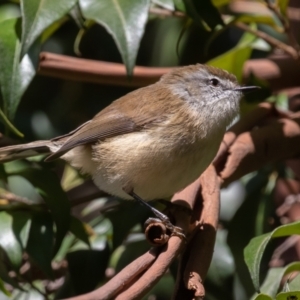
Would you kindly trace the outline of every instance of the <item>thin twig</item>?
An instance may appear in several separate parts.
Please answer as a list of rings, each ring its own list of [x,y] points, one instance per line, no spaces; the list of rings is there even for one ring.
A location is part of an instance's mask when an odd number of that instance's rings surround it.
[[[291,45],[299,54],[299,45],[292,31],[291,30],[290,24],[288,18],[285,17],[281,12],[278,6],[274,3],[273,3],[269,0],[265,0],[265,2],[268,8],[275,14],[282,24],[283,28],[289,39]]]
[[[19,203],[21,204],[32,205],[37,204],[24,197],[19,196],[7,191],[1,190],[0,191],[0,198],[8,201],[13,202]]]
[[[184,12],[168,10],[163,8],[153,7],[148,11],[152,14],[154,14],[163,17],[172,17],[172,16],[181,18],[186,17],[186,14],[182,13]]]
[[[278,40],[267,34],[266,33],[259,30],[255,30],[251,28],[247,25],[243,23],[239,22],[237,22],[233,24],[235,25],[235,26],[254,35],[260,38],[261,38],[267,42],[271,45],[280,49],[292,57],[293,59],[298,60],[299,58],[299,54],[294,47],[288,45]]]

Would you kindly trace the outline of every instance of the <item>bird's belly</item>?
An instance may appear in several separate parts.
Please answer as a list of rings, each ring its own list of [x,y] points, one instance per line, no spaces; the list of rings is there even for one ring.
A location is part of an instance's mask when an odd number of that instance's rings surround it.
[[[176,192],[182,189],[195,180],[206,168],[213,158],[217,150],[218,145],[212,148],[210,142],[210,149],[208,150],[204,141],[190,145],[185,144],[174,148],[174,144],[165,141],[157,145],[153,141],[146,133],[140,132],[141,133],[132,134],[130,139],[125,136],[100,143],[93,147],[93,160],[97,168],[93,175],[94,183],[101,189],[111,194],[127,199],[132,198],[124,192],[123,188],[131,188],[141,197],[145,200],[150,200],[170,197]]]

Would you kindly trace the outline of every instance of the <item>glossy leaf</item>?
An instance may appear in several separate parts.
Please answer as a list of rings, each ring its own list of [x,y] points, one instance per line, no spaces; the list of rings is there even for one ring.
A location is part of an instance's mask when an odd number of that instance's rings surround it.
[[[275,298],[276,295],[281,283],[283,277],[286,275],[296,271],[300,271],[300,262],[294,262],[284,267],[272,268],[270,268],[263,283],[260,288],[260,291],[265,294],[267,294],[274,298]],[[254,297],[250,300],[255,300],[256,298]]]
[[[4,283],[1,278],[0,276],[0,291],[5,294],[5,295],[10,297],[11,296],[10,292],[6,289]]]
[[[242,77],[242,67],[245,61],[251,56],[252,50],[251,44],[253,43],[256,38],[255,36],[249,33],[245,33],[242,37],[236,47],[217,57],[207,62],[208,65],[214,66],[219,68],[224,69],[233,74],[237,77],[238,81],[241,81]]]
[[[29,255],[33,261],[37,264],[46,275],[52,278],[52,271],[51,262],[53,255],[54,234],[53,229],[53,221],[51,216],[49,213],[41,212],[35,214],[32,219],[32,222],[30,230],[29,238],[26,250]]]
[[[73,216],[71,216],[70,225],[70,231],[79,239],[85,243],[89,246],[90,246],[90,244],[88,234],[86,230],[85,229],[84,223],[82,222],[78,219]]]
[[[250,23],[254,23],[265,24],[271,26],[275,29],[279,31],[283,31],[281,29],[276,23],[273,17],[269,15],[250,15],[242,14],[229,23],[230,24],[236,23],[237,22]]]
[[[7,255],[14,268],[17,269],[20,267],[22,259],[22,247],[20,243],[14,233],[13,226],[13,216],[5,211],[1,211],[3,212],[0,212],[0,245]]]
[[[267,245],[272,238],[288,236],[295,234],[300,234],[300,222],[296,222],[290,224],[284,225],[277,228],[273,231],[269,233],[253,238],[250,242],[246,247],[244,253],[245,261],[248,267],[255,289],[259,291],[259,273],[261,260]]]
[[[252,300],[273,300],[273,297],[272,299],[269,295],[265,294],[261,294],[263,293],[259,294]]]
[[[203,1],[195,0],[184,0],[185,6],[186,6],[186,10],[188,14],[196,23],[201,24],[202,20],[204,20],[206,24],[211,28],[209,29],[213,29],[218,25],[224,25],[224,23],[220,13],[216,7],[213,4],[211,0],[201,0]]]
[[[4,282],[9,283],[12,287],[19,288],[18,284],[16,283],[14,279],[13,279],[9,276],[7,268],[4,262],[4,257],[3,259],[4,252],[0,247],[0,277]]]
[[[53,216],[54,221],[56,225],[56,239],[53,256],[57,252],[65,235],[69,229],[70,221],[70,204],[67,197],[65,192],[62,189],[58,177],[52,172],[45,169],[44,170],[36,169],[28,169],[18,174],[31,182],[38,190],[38,191],[44,199],[51,212]]]
[[[166,9],[174,11],[173,10],[175,9],[174,5],[174,1],[172,0],[152,0],[152,2]]]
[[[184,0],[174,0],[174,4],[177,11],[178,10],[184,12],[186,12],[186,8],[184,2]]]
[[[7,116],[9,120],[13,119],[21,98],[32,79],[35,74],[35,68],[32,59],[27,53],[20,62],[20,56],[21,46],[19,38],[20,30],[20,19],[10,19],[0,23],[0,71],[0,84],[3,101],[3,113]]]
[[[276,300],[299,300],[300,298],[300,291],[291,291],[287,292],[283,292],[278,294],[277,293]],[[299,288],[300,290],[300,287]]]
[[[27,53],[29,49],[35,41],[42,33],[44,30],[67,14],[72,8],[76,4],[77,0],[63,0],[65,1],[57,0],[21,0],[22,26],[22,56]]]
[[[12,224],[12,228],[15,236],[18,240],[23,249],[26,248],[29,236],[30,229],[31,223],[31,213],[24,211],[13,211],[12,210],[11,215],[13,217]]]
[[[105,27],[107,31],[111,34],[121,54],[124,63],[125,63],[128,74],[132,74],[140,42],[143,35],[148,15],[150,0],[105,0],[101,1],[95,0],[78,0],[84,17],[87,19],[91,19]]]
[[[289,291],[296,291],[298,290],[299,292],[300,288],[300,273],[298,273],[298,274],[295,278],[291,280],[292,281],[288,283],[287,282],[288,286]]]
[[[277,4],[279,8],[281,13],[285,16],[287,15],[287,9],[289,1],[290,0],[277,0],[276,3]]]

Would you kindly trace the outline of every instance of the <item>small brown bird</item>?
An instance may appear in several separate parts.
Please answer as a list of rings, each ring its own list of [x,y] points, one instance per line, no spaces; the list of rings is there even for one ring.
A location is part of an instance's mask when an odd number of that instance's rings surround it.
[[[32,143],[7,147],[0,149],[0,162],[27,157],[43,153],[49,153],[47,161],[53,160],[59,157],[67,161],[73,166],[83,172],[91,175],[95,183],[101,190],[125,199],[130,199],[139,197],[145,200],[163,199],[169,197],[195,180],[207,167],[211,162],[216,154],[226,129],[233,122],[239,111],[239,102],[243,92],[251,91],[257,88],[252,86],[248,87],[239,86],[234,75],[220,69],[204,65],[197,64],[176,69],[165,75],[155,84],[136,90],[120,98],[101,111],[92,119],[66,135],[46,141],[37,141]]]

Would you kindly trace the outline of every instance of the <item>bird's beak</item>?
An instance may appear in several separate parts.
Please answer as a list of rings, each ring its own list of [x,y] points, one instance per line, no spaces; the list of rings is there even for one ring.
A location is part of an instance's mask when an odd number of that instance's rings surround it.
[[[235,88],[234,87],[233,91],[238,91],[244,93],[244,94],[250,92],[260,89],[260,87],[258,86],[239,86]]]

